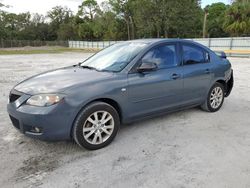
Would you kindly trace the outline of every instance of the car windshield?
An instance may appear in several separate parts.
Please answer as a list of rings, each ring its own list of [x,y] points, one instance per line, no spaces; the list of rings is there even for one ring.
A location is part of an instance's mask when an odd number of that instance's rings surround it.
[[[146,43],[138,42],[122,42],[113,45],[105,49],[94,55],[79,65],[83,67],[95,69],[99,71],[105,71],[118,72],[120,71],[128,65],[135,57],[146,45]]]

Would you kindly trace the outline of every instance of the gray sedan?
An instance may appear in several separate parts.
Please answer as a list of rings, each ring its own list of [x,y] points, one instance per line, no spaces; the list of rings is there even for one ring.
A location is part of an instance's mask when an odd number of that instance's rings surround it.
[[[202,45],[187,40],[173,39],[144,39],[117,43],[103,50],[81,63],[67,67],[39,74],[21,82],[11,90],[7,107],[12,123],[19,131],[28,136],[44,140],[68,140],[72,139],[79,145],[88,149],[98,149],[110,144],[116,135],[121,123],[127,123],[190,107],[200,106],[204,111],[215,112],[221,108],[225,97],[229,96],[233,86],[233,73],[231,66],[224,53],[217,54]]]

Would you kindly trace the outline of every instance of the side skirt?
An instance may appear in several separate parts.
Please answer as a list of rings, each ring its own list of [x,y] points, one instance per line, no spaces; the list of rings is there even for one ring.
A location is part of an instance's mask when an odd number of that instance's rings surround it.
[[[146,115],[138,117],[122,122],[122,124],[128,124],[133,123],[139,121],[148,119],[161,116],[164,115],[170,114],[175,112],[184,111],[184,110],[200,106],[202,104],[199,104],[195,103],[197,104],[187,105],[189,106],[184,106],[177,108],[173,109],[169,109],[162,111],[155,112],[151,114]]]

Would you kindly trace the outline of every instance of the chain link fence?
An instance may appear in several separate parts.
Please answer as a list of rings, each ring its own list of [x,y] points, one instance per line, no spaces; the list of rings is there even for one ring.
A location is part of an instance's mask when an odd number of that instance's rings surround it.
[[[44,41],[32,40],[34,41],[28,40],[8,40],[0,39],[0,48],[7,48],[20,47],[33,46],[31,47],[48,46],[56,46],[69,47],[68,42],[69,41]]]

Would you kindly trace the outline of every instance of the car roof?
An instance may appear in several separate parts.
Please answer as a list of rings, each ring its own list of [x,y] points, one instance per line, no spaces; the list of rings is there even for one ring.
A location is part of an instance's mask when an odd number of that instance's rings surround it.
[[[170,38],[148,38],[146,39],[140,39],[125,41],[128,42],[132,42],[145,43],[149,45],[158,43],[167,42],[183,42],[196,45],[197,46],[201,47],[207,50],[212,51],[209,48],[199,43],[194,41],[191,39],[186,39]]]
[[[156,43],[167,42],[184,42],[192,44],[200,45],[199,43],[195,42],[191,39],[186,39],[170,38],[148,38],[144,39],[141,39],[129,40],[125,42],[136,42],[150,44]]]
[[[139,42],[148,43],[163,42],[171,42],[169,41],[173,42],[176,41],[174,42],[181,41],[189,41],[187,40],[182,39],[170,38],[172,39],[164,38],[165,39],[161,38],[149,38],[145,39],[140,39],[130,40],[126,42]]]

